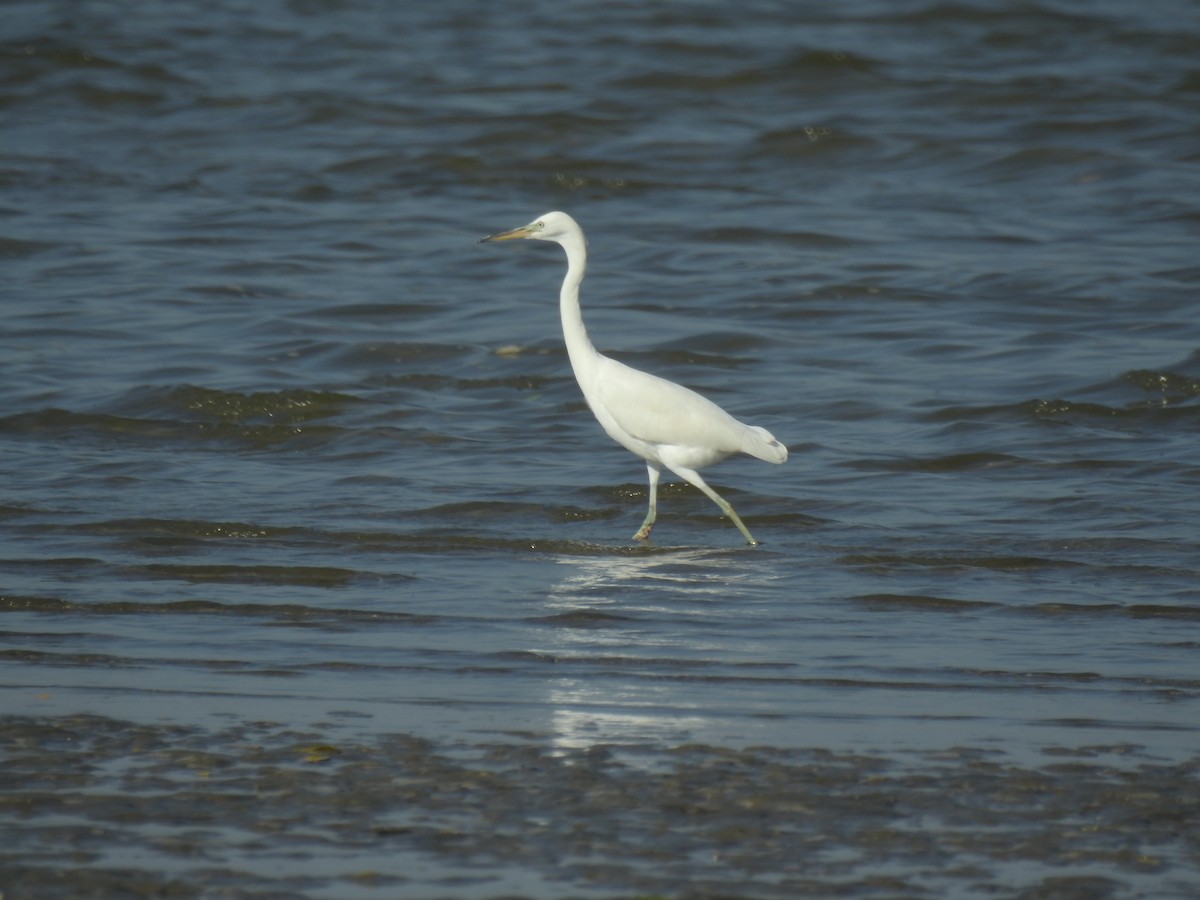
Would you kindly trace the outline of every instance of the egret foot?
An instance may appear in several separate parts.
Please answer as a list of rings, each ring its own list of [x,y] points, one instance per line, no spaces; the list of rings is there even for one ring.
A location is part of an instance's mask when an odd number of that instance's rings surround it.
[[[633,540],[643,541],[648,540],[652,530],[656,521],[656,507],[652,505],[643,523],[639,529],[633,536]]]
[[[647,466],[649,486],[648,507],[647,514],[640,528],[633,536],[633,540],[644,541],[648,539],[656,521],[657,515],[657,490],[661,469],[657,463],[648,461]]]
[[[748,545],[753,546],[757,546],[760,542],[755,539],[731,508],[730,512],[735,524],[740,530]]]
[[[759,543],[752,535],[732,507],[726,503],[725,513],[730,517],[745,539],[748,545],[757,546]]]

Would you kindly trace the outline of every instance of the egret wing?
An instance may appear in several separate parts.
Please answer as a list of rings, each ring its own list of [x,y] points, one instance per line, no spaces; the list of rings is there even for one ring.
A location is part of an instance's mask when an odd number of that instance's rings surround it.
[[[614,360],[604,358],[604,363],[597,374],[594,395],[587,398],[603,424],[605,414],[625,433],[637,440],[653,444],[703,448],[731,454],[742,449],[746,427],[710,400],[683,386],[632,368]]]

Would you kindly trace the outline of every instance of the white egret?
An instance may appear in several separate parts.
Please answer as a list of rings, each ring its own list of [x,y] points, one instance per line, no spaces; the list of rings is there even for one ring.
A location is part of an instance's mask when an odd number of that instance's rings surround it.
[[[656,498],[658,483],[663,466],[701,490],[730,518],[750,545],[758,544],[731,505],[702,479],[698,470],[740,452],[777,464],[785,462],[789,451],[764,428],[741,423],[711,401],[688,388],[627,366],[596,351],[588,335],[580,312],[579,289],[587,264],[586,239],[580,226],[564,212],[549,212],[528,225],[483,238],[481,242],[531,239],[558,242],[567,255],[567,272],[560,291],[560,311],[566,347],[574,374],[594,415],[611,438],[646,461],[649,480],[649,503],[647,516],[633,539],[647,540],[657,518]]]

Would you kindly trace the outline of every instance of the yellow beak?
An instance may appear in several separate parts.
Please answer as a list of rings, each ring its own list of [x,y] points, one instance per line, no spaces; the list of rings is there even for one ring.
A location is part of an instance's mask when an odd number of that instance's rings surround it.
[[[478,242],[493,242],[527,238],[532,234],[532,226],[526,225],[507,231],[495,234],[483,238]]]

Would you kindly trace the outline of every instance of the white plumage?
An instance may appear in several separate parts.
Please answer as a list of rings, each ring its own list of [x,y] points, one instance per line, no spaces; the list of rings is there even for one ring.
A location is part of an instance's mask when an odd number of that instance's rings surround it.
[[[531,239],[558,242],[566,252],[568,267],[560,293],[560,310],[566,346],[575,376],[592,411],[608,436],[646,461],[649,480],[649,506],[647,516],[633,538],[647,540],[656,520],[657,485],[663,466],[703,491],[736,525],[749,544],[758,544],[730,504],[702,480],[698,470],[740,452],[776,464],[785,462],[789,451],[765,429],[738,421],[713,402],[686,387],[633,368],[599,353],[593,346],[584,325],[579,302],[579,288],[587,266],[586,240],[580,226],[565,212],[549,212],[528,225],[482,239],[488,241]]]

